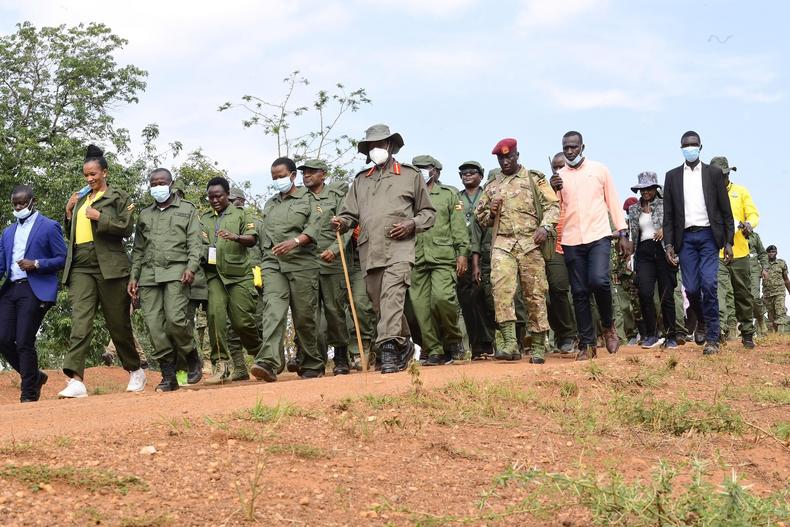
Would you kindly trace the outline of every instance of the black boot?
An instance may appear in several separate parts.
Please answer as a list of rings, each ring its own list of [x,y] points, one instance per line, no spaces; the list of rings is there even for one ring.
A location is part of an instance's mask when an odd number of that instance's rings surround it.
[[[350,370],[348,358],[348,348],[345,346],[339,346],[334,348],[334,354],[333,363],[334,361],[333,375],[346,375],[350,373]]]
[[[414,344],[409,338],[404,345],[400,347],[399,354],[399,371],[402,371],[406,369],[414,356],[415,350]]]
[[[199,383],[203,375],[203,362],[198,353],[196,348],[193,348],[191,352],[187,356],[188,384],[195,384]]]
[[[176,377],[176,367],[174,363],[170,362],[160,361],[160,365],[162,377],[161,381],[154,391],[161,392],[168,392],[178,390],[179,386]]]
[[[400,371],[399,364],[399,351],[394,341],[390,340],[383,343],[379,346],[379,354],[381,357],[381,373],[384,374],[395,373]]]

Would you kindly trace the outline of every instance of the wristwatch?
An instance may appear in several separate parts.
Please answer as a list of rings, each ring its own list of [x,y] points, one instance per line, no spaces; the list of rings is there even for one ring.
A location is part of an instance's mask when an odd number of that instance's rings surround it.
[[[34,260],[34,266],[37,270],[38,269],[40,268],[40,264],[38,259]]]

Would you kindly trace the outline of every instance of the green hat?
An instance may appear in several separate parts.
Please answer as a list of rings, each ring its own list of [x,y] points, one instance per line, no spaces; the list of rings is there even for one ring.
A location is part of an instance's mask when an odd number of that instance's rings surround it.
[[[404,141],[399,133],[391,133],[389,127],[384,124],[375,124],[367,129],[365,133],[365,138],[359,141],[358,146],[358,152],[363,154],[368,155],[370,148],[368,143],[391,139],[393,147],[392,154],[396,153],[404,146]]]
[[[487,177],[487,182],[489,182],[498,176],[501,172],[501,168],[494,168],[490,170],[489,171]]]
[[[443,167],[441,163],[433,157],[429,155],[419,155],[414,157],[411,163],[419,168],[423,168],[431,166],[441,171]]]
[[[458,170],[460,171],[466,168],[474,168],[478,170],[482,176],[485,172],[482,166],[479,162],[472,160],[466,161],[460,165],[459,164]]]
[[[229,196],[229,200],[233,200],[241,198],[242,199],[246,200],[246,196],[243,190],[236,186],[232,186],[230,189]]]
[[[330,172],[327,164],[325,161],[318,159],[305,160],[301,165],[297,167],[297,170],[302,171],[306,168],[319,170],[323,170],[325,172]]]
[[[710,165],[719,167],[724,175],[728,175],[732,171],[737,171],[737,167],[730,167],[727,158],[723,156],[719,156],[711,158]]]
[[[186,190],[186,186],[183,180],[184,179],[178,178],[173,181],[172,188],[175,192],[175,190],[180,190],[181,192],[185,192]]]

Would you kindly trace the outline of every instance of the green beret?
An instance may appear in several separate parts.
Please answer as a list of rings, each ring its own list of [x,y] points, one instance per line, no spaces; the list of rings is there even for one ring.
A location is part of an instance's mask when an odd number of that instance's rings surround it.
[[[465,168],[474,168],[478,170],[482,176],[485,172],[482,166],[479,162],[472,160],[463,162],[458,168],[460,172],[462,170]]]
[[[433,157],[429,155],[419,155],[414,157],[411,163],[419,168],[424,168],[430,166],[432,166],[438,170],[442,170],[442,164],[437,160]]]
[[[323,170],[325,172],[330,172],[327,164],[325,161],[318,159],[305,160],[301,165],[297,167],[297,170],[302,171],[306,168],[319,170]]]

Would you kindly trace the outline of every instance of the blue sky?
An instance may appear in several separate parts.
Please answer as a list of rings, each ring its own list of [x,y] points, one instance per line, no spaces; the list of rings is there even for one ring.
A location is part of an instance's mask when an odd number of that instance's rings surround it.
[[[283,92],[282,78],[297,68],[313,82],[304,93],[304,103],[316,89],[342,82],[350,88],[365,87],[374,104],[343,120],[343,132],[360,138],[368,125],[383,121],[402,134],[407,144],[398,158],[407,162],[414,154],[431,153],[445,164],[444,182],[460,185],[454,169],[462,160],[478,159],[487,169],[495,165],[489,149],[503,136],[517,137],[523,165],[547,171],[547,157],[559,150],[562,133],[572,128],[584,133],[587,156],[609,165],[624,200],[639,171],[654,170],[661,175],[682,161],[678,139],[687,128],[702,134],[704,160],[724,154],[739,168],[733,179],[749,187],[763,218],[758,229],[766,243],[776,243],[790,259],[790,238],[781,212],[787,206],[780,189],[790,180],[781,133],[790,114],[787,94],[790,46],[785,25],[790,9],[785,2],[739,1],[512,0],[493,3],[479,0],[405,0],[389,3],[360,0],[294,1],[158,2],[0,1],[0,31],[9,32],[18,21],[29,20],[38,25],[100,21],[131,42],[119,58],[149,71],[148,87],[139,104],[118,110],[118,124],[137,134],[147,122],[159,123],[163,141],[181,140],[187,150],[201,147],[237,180],[248,180],[261,192],[269,183],[268,168],[276,154],[274,140],[240,126],[242,112],[216,112],[217,105],[249,92],[276,101]]]

